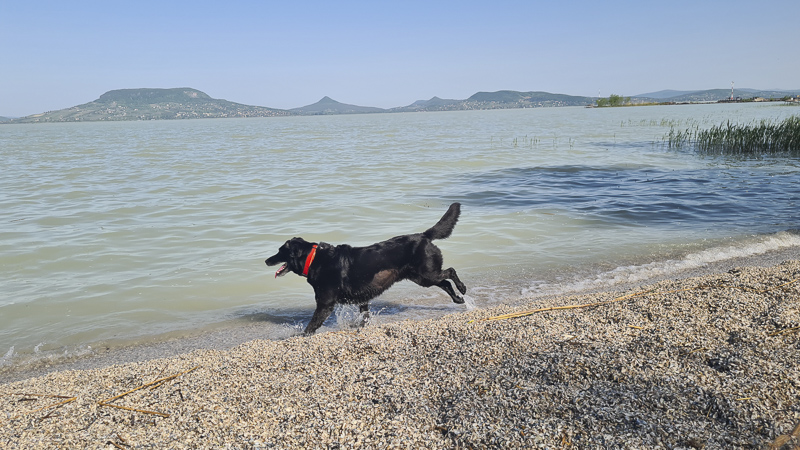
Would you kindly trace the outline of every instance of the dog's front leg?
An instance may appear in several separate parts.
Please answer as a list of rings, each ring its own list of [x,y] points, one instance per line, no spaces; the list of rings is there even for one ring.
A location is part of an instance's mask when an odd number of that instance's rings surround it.
[[[310,335],[314,333],[325,321],[331,314],[334,310],[334,306],[323,306],[325,307],[318,306],[315,311],[311,319],[304,332],[304,335]]]
[[[335,304],[335,297],[322,293],[318,292],[316,296],[317,307],[311,319],[304,332],[304,335],[311,335],[320,327],[331,314],[333,312]]]

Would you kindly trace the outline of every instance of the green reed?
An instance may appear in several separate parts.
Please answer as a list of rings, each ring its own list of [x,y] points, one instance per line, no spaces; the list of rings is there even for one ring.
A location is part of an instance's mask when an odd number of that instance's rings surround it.
[[[669,148],[682,148],[688,146],[694,147],[699,153],[742,155],[781,153],[800,154],[800,116],[792,116],[780,122],[765,120],[747,125],[735,124],[729,121],[720,125],[701,130],[697,126],[681,131],[671,128],[665,139]]]

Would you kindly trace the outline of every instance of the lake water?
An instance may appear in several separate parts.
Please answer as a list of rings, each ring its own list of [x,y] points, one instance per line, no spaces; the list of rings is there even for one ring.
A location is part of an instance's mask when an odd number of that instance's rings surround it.
[[[263,261],[287,239],[298,235],[312,241],[365,245],[400,234],[421,232],[435,223],[453,200],[463,203],[461,219],[450,239],[440,242],[446,265],[455,267],[468,287],[468,307],[482,307],[519,298],[645,278],[727,258],[800,245],[800,161],[796,158],[699,156],[690,150],[672,151],[661,144],[671,125],[681,130],[698,124],[703,129],[728,120],[745,123],[766,118],[777,120],[800,112],[800,108],[771,104],[724,104],[601,109],[568,108],[242,119],[19,125],[0,125],[0,211],[0,367],[47,358],[62,358],[135,343],[256,324],[264,328],[263,338],[280,338],[298,332],[314,310],[313,292],[304,279],[291,275],[276,280]],[[373,311],[386,320],[418,319],[461,310],[443,292],[403,282],[373,303]],[[337,330],[348,311],[342,310],[324,328]]]

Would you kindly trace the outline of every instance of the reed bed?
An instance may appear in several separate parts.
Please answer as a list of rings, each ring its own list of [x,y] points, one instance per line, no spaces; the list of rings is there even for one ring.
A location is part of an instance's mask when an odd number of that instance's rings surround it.
[[[746,125],[732,123],[729,121],[718,126],[714,126],[709,129],[700,129],[696,126],[680,131],[671,128],[665,140],[669,148],[677,148],[694,147],[698,152],[708,154],[747,155],[766,154],[785,154],[800,155],[800,116],[791,116],[779,122],[764,120]]]

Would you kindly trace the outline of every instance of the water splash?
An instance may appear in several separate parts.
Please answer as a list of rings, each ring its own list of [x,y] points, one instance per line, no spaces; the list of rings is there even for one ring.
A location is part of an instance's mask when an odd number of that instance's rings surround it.
[[[477,306],[474,298],[471,296],[464,294],[466,295],[463,295],[464,300],[464,304],[469,312],[470,311],[477,309]]]
[[[304,330],[304,325],[300,322],[296,321],[288,324],[288,322],[281,324],[280,330],[276,334],[275,339],[284,339],[296,336],[301,336]]]
[[[360,311],[359,305],[337,305],[334,312],[336,321],[337,328],[341,330],[356,329],[360,328],[369,322]]]

